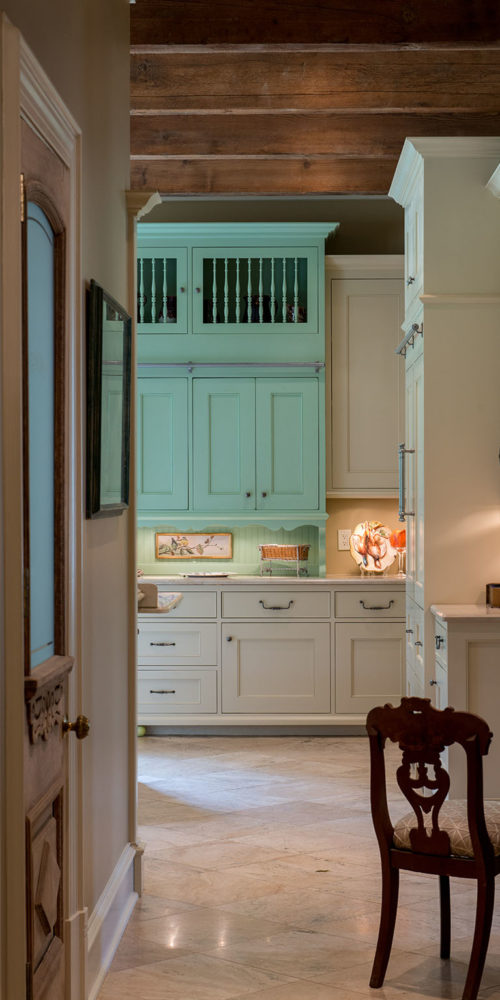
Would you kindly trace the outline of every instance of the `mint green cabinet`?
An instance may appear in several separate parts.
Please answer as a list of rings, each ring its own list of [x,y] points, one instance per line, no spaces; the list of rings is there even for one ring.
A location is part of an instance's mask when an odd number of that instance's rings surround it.
[[[289,511],[318,509],[318,383],[314,378],[283,379],[279,378],[236,379],[216,378],[212,379],[193,379],[193,508],[198,511]]]
[[[193,333],[198,334],[245,334],[249,335],[270,334],[301,335],[318,332],[318,248],[283,245],[242,246],[218,246],[193,248]]]
[[[186,247],[178,248],[164,248],[146,245],[141,246],[137,262],[137,321],[139,330],[144,333],[169,334],[188,334],[188,251]]]
[[[193,506],[195,510],[208,511],[236,511],[253,510],[255,506],[255,380],[242,378],[218,378],[214,379],[193,379]]]
[[[189,497],[188,486],[188,462],[189,458],[188,439],[188,380],[184,378],[163,378],[142,378],[138,380],[137,407],[138,420],[137,425],[137,468],[138,508],[143,511],[160,510],[187,510]]]
[[[319,436],[318,413],[318,381],[312,378],[295,378],[291,379],[256,379],[256,428],[257,508],[264,510],[318,510]]]

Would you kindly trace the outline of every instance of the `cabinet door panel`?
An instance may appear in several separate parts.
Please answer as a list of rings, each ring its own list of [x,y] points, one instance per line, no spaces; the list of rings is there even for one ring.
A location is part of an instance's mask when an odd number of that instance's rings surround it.
[[[222,710],[226,713],[249,712],[263,714],[275,712],[293,713],[300,712],[330,712],[330,627],[328,623],[270,623],[235,623],[224,625],[222,631]]]
[[[194,506],[195,510],[238,510],[255,509],[255,384],[253,379],[221,379],[193,379],[193,474]]]
[[[187,334],[188,324],[188,305],[187,282],[188,252],[186,248],[164,248],[140,247],[138,252],[137,269],[137,284],[138,294],[137,313],[138,333]]]
[[[257,509],[269,510],[318,509],[318,384],[316,379],[257,379],[256,394],[257,488]]]
[[[331,482],[328,489],[340,492],[357,491],[397,491],[397,448],[402,432],[400,417],[403,411],[403,370],[395,349],[401,339],[401,324],[403,316],[403,282],[397,279],[333,279],[331,283],[332,319],[332,350],[331,359],[332,401],[331,430]]]
[[[398,701],[403,693],[404,663],[405,648],[402,623],[336,623],[335,631],[336,713],[365,713],[378,704]]]
[[[185,510],[188,506],[188,432],[187,379],[140,379],[138,385],[138,510]]]

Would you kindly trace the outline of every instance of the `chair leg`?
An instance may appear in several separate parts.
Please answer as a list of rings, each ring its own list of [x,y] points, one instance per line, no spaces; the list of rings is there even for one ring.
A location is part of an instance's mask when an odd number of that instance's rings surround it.
[[[450,885],[449,876],[443,875],[439,875],[440,901],[440,958],[445,959],[450,959]]]
[[[477,888],[476,920],[470,961],[465,985],[462,1000],[476,1000],[484,967],[485,960],[489,941],[494,903],[495,883],[493,875],[489,875],[483,880],[478,880]]]
[[[370,988],[380,988],[383,984],[391,950],[397,911],[399,887],[399,870],[391,867],[388,861],[382,865],[382,895],[381,912],[379,932],[375,956],[370,981]]]

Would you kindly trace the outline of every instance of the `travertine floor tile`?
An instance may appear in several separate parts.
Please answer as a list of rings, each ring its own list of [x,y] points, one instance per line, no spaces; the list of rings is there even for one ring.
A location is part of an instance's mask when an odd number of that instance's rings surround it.
[[[294,737],[185,737],[151,737],[139,741],[139,840],[145,844],[145,894],[138,903],[99,995],[99,1000],[336,1000],[460,1000],[469,959],[475,911],[475,887],[460,879],[452,879],[452,961],[439,960],[438,879],[402,873],[394,947],[384,987],[375,992],[368,987],[378,928],[381,886],[379,857],[369,810],[368,748],[366,738]],[[500,907],[497,908],[479,1000],[500,1000]],[[395,782],[388,798],[393,817],[407,811]],[[398,762],[398,750],[388,749],[390,761]]]

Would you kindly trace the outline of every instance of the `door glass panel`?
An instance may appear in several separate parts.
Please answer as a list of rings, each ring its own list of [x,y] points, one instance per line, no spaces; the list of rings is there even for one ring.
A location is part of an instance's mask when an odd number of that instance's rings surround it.
[[[137,264],[137,284],[138,290],[137,319],[138,323],[168,324],[177,322],[178,316],[177,288],[178,284],[177,267],[177,261],[176,257],[158,256],[139,256]]]
[[[32,669],[54,654],[54,457],[55,453],[54,434],[54,235],[47,217],[37,205],[29,202],[27,217],[28,396],[29,470],[29,560],[30,624],[30,665]]]

